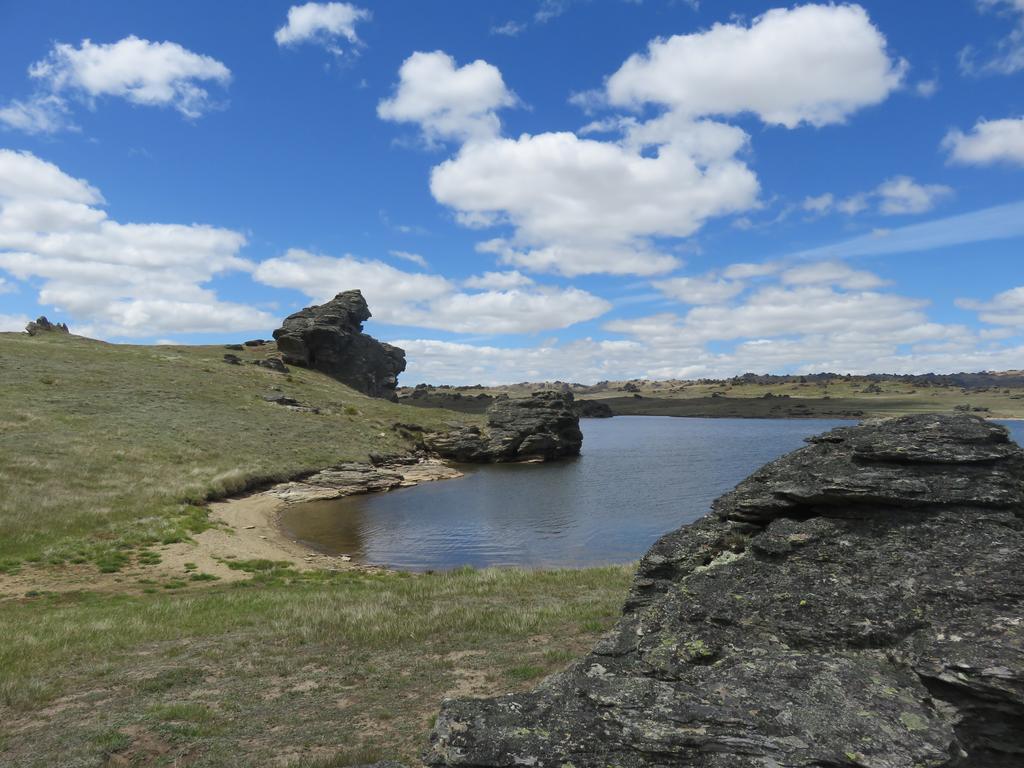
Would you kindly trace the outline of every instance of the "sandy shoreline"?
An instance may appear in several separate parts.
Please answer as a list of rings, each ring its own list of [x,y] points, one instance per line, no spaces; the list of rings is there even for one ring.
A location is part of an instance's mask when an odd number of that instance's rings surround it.
[[[324,554],[287,535],[280,523],[284,511],[295,504],[389,491],[395,488],[415,486],[427,482],[461,477],[462,473],[439,459],[424,459],[412,464],[387,465],[383,469],[371,468],[366,465],[346,465],[340,470],[327,470],[304,480],[280,484],[266,491],[212,503],[210,507],[211,518],[223,526],[199,533],[191,552],[209,554],[211,573],[227,579],[225,571],[238,578],[247,576],[214,559],[264,559],[290,562],[296,570],[348,569],[366,567],[354,562],[346,556]]]
[[[145,582],[187,578],[191,572],[211,574],[221,583],[249,579],[251,573],[228,566],[229,561],[268,560],[288,563],[294,570],[335,570],[368,568],[345,557],[321,553],[286,535],[280,523],[283,511],[297,503],[386,491],[433,481],[461,477],[462,473],[439,459],[423,459],[409,463],[397,463],[376,467],[364,464],[348,464],[325,470],[301,481],[281,483],[267,490],[209,503],[210,519],[216,526],[194,536],[192,541],[151,547],[160,557],[160,564],[146,566],[132,565],[114,574],[97,573],[94,565],[69,565],[58,567],[38,567],[27,564],[14,574],[0,575],[0,597],[21,597],[30,592],[60,592],[87,591],[118,592],[148,586]]]

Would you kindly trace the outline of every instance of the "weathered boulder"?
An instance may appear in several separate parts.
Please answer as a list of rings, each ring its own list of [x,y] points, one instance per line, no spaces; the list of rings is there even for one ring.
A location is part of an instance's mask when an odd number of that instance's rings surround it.
[[[1008,440],[1006,429],[971,416],[918,415],[834,430],[809,441],[810,445],[765,466],[715,502],[709,515],[660,539],[643,558],[619,623],[587,656],[528,693],[483,700],[452,700],[444,702],[426,762],[451,766],[700,766],[710,768],[967,768],[1024,766],[1024,451]]]
[[[285,363],[318,370],[368,395],[393,399],[398,376],[406,367],[404,351],[394,346],[381,342],[362,332],[362,323],[372,316],[359,289],[339,293],[327,304],[311,306],[289,316],[273,334]]]
[[[46,332],[53,332],[65,334],[69,334],[69,327],[64,323],[51,323],[45,316],[41,316],[34,321],[28,323],[25,330],[31,337]]]
[[[442,457],[465,462],[502,462],[536,460],[550,460],[579,454],[582,444],[582,434],[579,428],[579,417],[574,407],[573,394],[543,390],[527,398],[495,400],[487,409],[487,426],[482,430],[473,426],[442,433],[432,433],[424,437],[425,448]]]

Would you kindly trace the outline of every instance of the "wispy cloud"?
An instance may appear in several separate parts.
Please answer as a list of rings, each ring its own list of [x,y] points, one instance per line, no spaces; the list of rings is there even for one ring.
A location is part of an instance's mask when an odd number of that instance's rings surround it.
[[[498,25],[492,26],[490,30],[491,34],[500,35],[510,37],[516,37],[526,30],[527,24],[510,20]]]
[[[793,259],[843,258],[917,252],[958,245],[1019,237],[1024,236],[1024,200],[922,223],[879,231],[840,242],[789,254]]]

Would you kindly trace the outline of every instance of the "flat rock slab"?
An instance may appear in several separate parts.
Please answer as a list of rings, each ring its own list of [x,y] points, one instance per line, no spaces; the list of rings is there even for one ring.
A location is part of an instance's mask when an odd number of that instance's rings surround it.
[[[839,768],[1005,768],[1024,766],[1024,451],[1010,441],[1005,429],[970,416],[922,415],[834,430],[761,469],[717,501],[709,515],[660,539],[643,559],[619,623],[588,655],[528,693],[483,700],[452,700],[444,702],[426,759],[433,766],[705,766],[709,768]]]
[[[375,492],[382,492],[436,480],[457,478],[462,476],[461,472],[437,459],[423,459],[412,463],[395,463],[378,466],[354,462],[346,463],[319,472],[303,480],[280,484],[269,490],[269,494],[290,503],[327,500]]]

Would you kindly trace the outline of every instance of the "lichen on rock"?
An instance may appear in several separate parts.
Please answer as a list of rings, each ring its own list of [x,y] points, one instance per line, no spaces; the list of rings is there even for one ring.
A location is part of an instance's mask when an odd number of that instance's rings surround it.
[[[620,621],[588,655],[530,692],[491,699],[445,701],[426,760],[436,766],[698,766],[710,768],[768,768],[861,766],[865,768],[1005,768],[1024,765],[1024,455],[1000,426],[969,416],[918,415],[838,429],[810,440],[808,446],[765,466],[715,502],[710,514],[661,538],[643,558]]]

